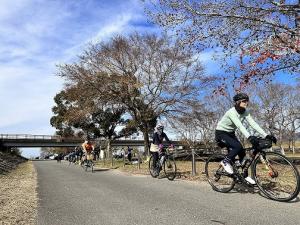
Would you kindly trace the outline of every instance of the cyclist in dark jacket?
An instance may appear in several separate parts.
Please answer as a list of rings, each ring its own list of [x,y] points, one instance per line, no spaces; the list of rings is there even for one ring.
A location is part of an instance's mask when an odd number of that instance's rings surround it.
[[[163,146],[162,144],[164,139],[166,140],[171,147],[173,147],[173,146],[167,135],[163,132],[164,126],[160,124],[158,124],[155,128],[155,133],[154,131],[153,140],[150,149],[151,155],[152,153],[153,160],[153,164],[156,165],[159,157],[159,152],[162,150]],[[156,168],[156,176],[157,176],[159,172],[159,168]]]

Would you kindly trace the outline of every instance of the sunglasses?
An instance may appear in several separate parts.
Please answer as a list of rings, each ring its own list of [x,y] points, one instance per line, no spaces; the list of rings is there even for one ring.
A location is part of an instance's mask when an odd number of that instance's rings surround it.
[[[248,103],[250,101],[246,100],[243,100],[240,102],[244,103]]]

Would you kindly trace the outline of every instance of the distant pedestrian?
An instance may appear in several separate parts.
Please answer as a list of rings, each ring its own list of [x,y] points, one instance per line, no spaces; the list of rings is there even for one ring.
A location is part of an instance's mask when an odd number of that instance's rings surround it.
[[[100,152],[100,147],[96,147],[94,150],[94,160],[99,160]]]
[[[59,153],[56,157],[58,163],[61,163],[61,161],[63,157],[63,153]]]
[[[129,147],[131,146],[127,146],[127,157],[129,162],[131,162],[132,158],[132,148]]]
[[[81,146],[77,146],[75,147],[76,161],[79,161],[80,163],[83,153]]]

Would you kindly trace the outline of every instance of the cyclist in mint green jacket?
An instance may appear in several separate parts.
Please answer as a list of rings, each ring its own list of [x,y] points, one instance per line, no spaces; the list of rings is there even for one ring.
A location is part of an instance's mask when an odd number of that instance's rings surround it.
[[[225,171],[230,174],[233,174],[233,169],[231,164],[234,160],[238,154],[240,162],[241,163],[246,154],[244,149],[241,143],[237,138],[235,134],[236,129],[239,129],[243,135],[247,138],[254,148],[258,146],[258,138],[250,134],[242,123],[246,122],[256,131],[263,137],[271,139],[276,144],[276,138],[271,135],[267,135],[264,131],[253,119],[250,114],[246,109],[248,105],[249,100],[249,96],[244,93],[237,93],[233,98],[234,103],[234,107],[228,110],[218,123],[215,134],[216,136],[216,141],[220,144],[228,148],[229,151],[225,158],[221,163]],[[255,181],[250,177],[246,177],[245,180],[252,184],[255,184]]]

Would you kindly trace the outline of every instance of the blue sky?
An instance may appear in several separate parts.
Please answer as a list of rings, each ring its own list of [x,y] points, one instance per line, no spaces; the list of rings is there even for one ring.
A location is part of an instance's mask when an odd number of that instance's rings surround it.
[[[53,134],[56,130],[50,126],[49,121],[52,114],[51,109],[54,104],[53,97],[62,89],[63,81],[55,75],[57,64],[74,61],[76,58],[89,43],[97,41],[104,41],[117,34],[126,34],[134,31],[143,32],[151,32],[158,29],[147,22],[140,0],[115,0],[111,1],[89,0],[70,0],[66,1],[44,0],[1,0],[0,9],[0,101],[2,106],[0,112],[0,133],[37,134]]]
[[[49,121],[52,115],[51,109],[54,104],[53,97],[62,89],[63,80],[55,75],[57,64],[75,61],[77,57],[89,43],[97,41],[104,41],[117,34],[125,35],[134,31],[143,32],[158,32],[158,28],[148,23],[141,1],[137,0],[70,0],[66,1],[46,0],[1,0],[0,9],[0,99],[2,106],[0,112],[0,134],[43,134],[52,135],[56,130],[50,126]],[[33,151],[23,149],[24,154],[29,156]],[[34,151],[35,156],[39,151]]]
[[[55,131],[49,125],[54,96],[62,87],[63,81],[55,75],[57,64],[75,60],[77,55],[91,42],[99,40],[105,40],[118,33],[127,33],[133,31],[151,31],[143,15],[143,9],[138,0],[134,1],[56,1],[21,0],[6,1],[1,0],[0,9],[0,99],[3,106],[0,112],[0,133],[26,133],[51,134]]]

